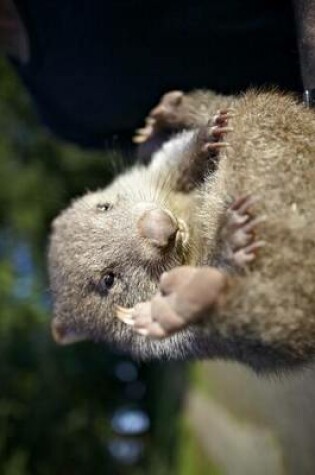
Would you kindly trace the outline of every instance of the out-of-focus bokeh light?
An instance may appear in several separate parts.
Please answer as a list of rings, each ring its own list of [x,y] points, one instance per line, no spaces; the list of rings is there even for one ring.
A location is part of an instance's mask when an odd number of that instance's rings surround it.
[[[148,431],[150,427],[150,421],[149,417],[146,412],[140,409],[128,408],[121,408],[116,411],[111,419],[111,426],[114,431],[119,434],[124,435],[139,435]]]
[[[119,463],[131,465],[137,463],[141,458],[143,454],[145,445],[143,441],[138,439],[131,439],[133,440],[125,439],[117,439],[119,438],[110,440],[107,446],[109,451],[113,458],[117,460]]]
[[[115,367],[115,375],[120,381],[125,382],[132,382],[138,379],[138,369],[136,365],[133,362],[129,361],[123,361],[118,363]]]

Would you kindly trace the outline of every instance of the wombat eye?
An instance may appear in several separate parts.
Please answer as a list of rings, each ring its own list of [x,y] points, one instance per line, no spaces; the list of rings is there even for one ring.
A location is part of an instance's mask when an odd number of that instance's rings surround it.
[[[96,205],[97,210],[102,211],[100,212],[105,212],[109,210],[112,206],[110,203],[106,202],[107,203],[100,203]]]
[[[113,285],[115,280],[115,276],[113,272],[109,272],[103,276],[101,282],[101,286],[103,291],[108,291]]]

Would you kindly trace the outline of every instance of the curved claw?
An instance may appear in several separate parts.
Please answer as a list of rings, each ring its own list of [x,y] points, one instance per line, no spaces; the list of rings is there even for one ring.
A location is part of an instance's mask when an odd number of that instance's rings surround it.
[[[231,107],[225,107],[227,108],[219,109],[217,111],[217,115],[221,115],[222,114],[224,115],[229,113],[234,114],[235,114],[236,110],[235,108]]]
[[[231,132],[235,129],[232,127],[221,127],[217,125],[214,126],[210,128],[210,134],[216,137],[228,132]]]
[[[202,147],[202,151],[206,153],[214,151],[214,152],[221,148],[224,148],[229,146],[229,143],[227,142],[210,142],[212,143],[207,143]]]
[[[135,134],[132,139],[133,143],[140,144],[146,142],[154,132],[154,128],[156,124],[156,120],[152,117],[147,117],[145,121],[145,123],[144,127],[137,129],[136,128]]]
[[[234,201],[230,207],[230,209],[236,211],[240,214],[244,214],[248,212],[249,209],[255,205],[260,201],[260,197],[256,195],[248,194],[247,195],[243,195]]]
[[[134,309],[132,308],[127,308],[117,305],[116,306],[116,316],[119,320],[128,325],[133,326],[135,323],[133,316]]]
[[[134,136],[132,139],[133,143],[138,144],[144,143],[147,139],[148,137],[137,135],[139,136]]]
[[[143,321],[141,317],[141,313],[138,313],[135,308],[127,308],[117,305],[116,306],[116,317],[125,324],[133,327],[133,331],[138,334],[145,337],[149,336],[155,338],[161,338],[166,336],[165,332],[158,322],[153,321],[151,318],[147,321]],[[138,308],[144,305],[144,303],[140,303]]]
[[[266,242],[261,240],[253,243],[235,252],[233,256],[234,261],[238,266],[242,267],[251,262],[255,260],[256,256],[258,250],[262,248],[266,245]]]
[[[236,116],[235,109],[229,108],[231,109],[227,108],[226,109],[218,110],[214,116],[213,119],[213,124],[220,125],[226,124],[229,120],[229,119],[233,119]]]
[[[259,249],[266,246],[266,241],[260,240],[261,241],[257,241],[244,248],[244,252],[247,254],[253,253]]]
[[[116,310],[117,310],[123,314],[128,315],[126,314],[131,314],[132,311],[133,313],[134,308],[132,307],[130,308],[121,306],[117,304],[116,305]]]
[[[137,329],[134,331],[142,336],[148,336],[149,332],[147,329],[143,329],[144,328],[140,329]]]
[[[267,221],[267,216],[265,215],[261,215],[263,216],[258,216],[257,218],[253,219],[244,225],[244,229],[243,227],[245,233],[249,233],[255,230],[256,226]]]

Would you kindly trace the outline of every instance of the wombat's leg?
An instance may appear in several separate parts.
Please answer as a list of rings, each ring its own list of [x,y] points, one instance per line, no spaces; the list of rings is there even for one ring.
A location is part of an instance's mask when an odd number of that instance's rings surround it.
[[[157,106],[152,109],[145,120],[145,125],[142,129],[137,129],[134,137],[133,138],[133,142],[137,144],[142,144],[150,139],[152,139],[155,134],[158,134],[163,131],[167,131],[180,130],[184,128],[186,123],[185,112],[185,108],[182,107],[184,98],[184,93],[181,91],[172,91],[162,96],[162,97]]]
[[[164,338],[182,329],[188,325],[196,322],[206,317],[219,305],[221,300],[224,296],[224,292],[228,284],[228,276],[224,273],[214,268],[208,267],[195,268],[197,267],[182,266],[162,275],[160,282],[160,291],[153,297],[151,301],[138,304],[132,309],[127,309],[120,307],[117,308],[117,315],[119,319],[128,325],[133,326],[134,330],[139,334],[156,338]]]
[[[216,114],[213,119],[209,121],[208,125],[200,128],[196,138],[196,144],[194,154],[192,161],[197,163],[201,160],[212,158],[216,158],[220,149],[225,147],[229,144],[223,141],[224,134],[228,132],[233,131],[233,127],[228,126],[228,120],[233,117],[233,113],[226,109],[224,109]]]
[[[133,138],[133,142],[137,144],[143,144],[155,136],[163,132],[169,133],[186,129],[196,128],[207,123],[207,107],[191,94],[186,94],[181,91],[175,90],[164,94],[157,105],[151,110],[145,120],[145,124],[143,128],[137,129]],[[226,121],[233,111],[229,107],[222,111],[226,116]],[[217,125],[224,125],[224,117],[219,117]],[[210,96],[207,100],[211,101]],[[208,118],[211,113],[209,112]]]
[[[232,115],[228,110],[224,110],[217,113],[208,125],[200,127],[192,136],[190,141],[182,153],[181,159],[178,163],[177,168],[177,173],[173,180],[173,184],[174,190],[184,192],[189,192],[196,187],[201,185],[207,176],[216,169],[219,156],[220,150],[228,146],[228,143],[223,140],[225,134],[233,130],[233,128],[227,125],[227,121]]]
[[[133,142],[139,146],[137,152],[139,160],[146,161],[162,146],[162,144],[171,138],[172,134],[185,130],[197,129],[207,124],[209,119],[214,113],[215,109],[221,102],[225,106],[227,102],[227,98],[218,96],[213,93],[202,93],[201,91],[193,93],[185,93],[176,90],[163,95],[159,103],[149,113],[145,121],[144,127],[137,129],[133,138]],[[229,118],[232,114],[232,109],[226,108],[224,112],[225,117],[218,118],[217,125],[224,126]],[[232,102],[230,97],[228,103]]]
[[[257,250],[265,245],[265,241],[255,241],[255,230],[258,225],[266,220],[264,216],[255,217],[251,212],[253,205],[257,202],[257,198],[250,195],[245,195],[234,200],[227,210],[223,223],[219,231],[218,246],[219,251],[215,257],[213,265],[220,268],[224,268],[229,271],[242,269],[245,265],[254,260]]]
[[[227,122],[233,113],[226,109],[218,112],[209,123],[193,130],[186,130],[174,137],[166,143],[154,154],[149,170],[153,177],[165,178],[171,185],[173,191],[188,193],[194,189],[202,185],[211,172],[216,169],[219,157],[220,151],[229,145],[223,139],[225,133],[233,129],[227,126]]]
[[[186,128],[190,128],[188,119],[189,115],[187,110],[186,97],[182,91],[172,91],[162,96],[157,106],[152,109],[145,120],[145,124],[143,128],[137,129],[133,138],[133,142],[138,145],[137,154],[139,161],[148,162],[151,157],[170,137],[174,133]]]

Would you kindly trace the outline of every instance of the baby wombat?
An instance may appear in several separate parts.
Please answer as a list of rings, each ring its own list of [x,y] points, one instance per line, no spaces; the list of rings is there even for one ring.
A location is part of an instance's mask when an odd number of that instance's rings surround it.
[[[192,128],[176,135],[163,145],[154,156],[149,167],[137,166],[120,176],[106,189],[88,194],[77,200],[54,221],[49,253],[49,267],[54,306],[53,335],[61,344],[83,339],[103,340],[114,344],[140,358],[163,357],[169,358],[220,357],[234,359],[247,363],[257,370],[285,367],[310,360],[315,353],[315,166],[315,115],[290,97],[275,92],[257,93],[253,91],[233,100],[233,108],[223,109],[213,115],[213,93],[199,92],[176,99],[172,113],[182,109],[178,122],[185,116],[185,104],[189,104],[189,117],[196,118],[183,126]],[[144,141],[153,137],[160,118],[151,116],[148,121],[154,127],[145,128]],[[252,194],[260,197],[255,210],[266,219],[260,222],[251,215]],[[256,250],[264,243],[255,240],[255,227],[266,244],[250,268],[246,264],[254,259]],[[232,98],[227,98],[223,107],[230,105]]]

